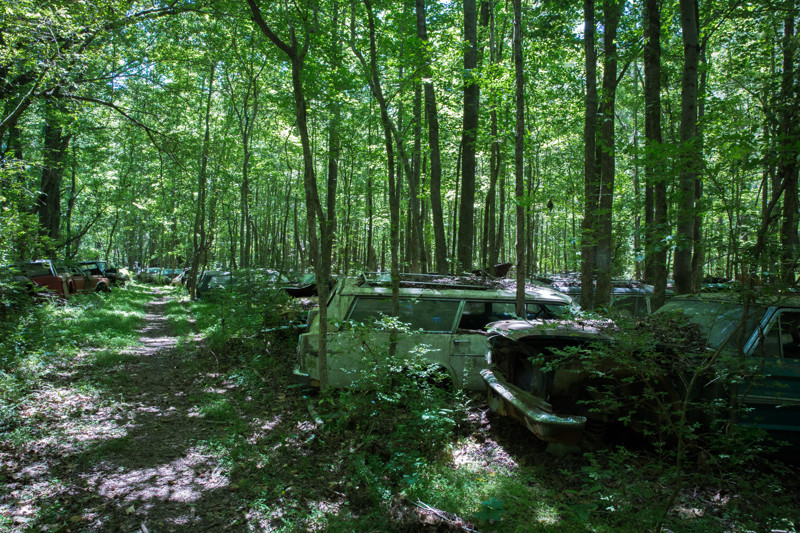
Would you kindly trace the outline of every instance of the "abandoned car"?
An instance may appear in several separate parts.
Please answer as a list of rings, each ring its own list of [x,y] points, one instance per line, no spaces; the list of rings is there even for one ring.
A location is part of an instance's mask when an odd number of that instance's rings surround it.
[[[653,351],[633,352],[632,362],[624,363],[602,355],[614,353],[624,341],[619,330],[609,325],[582,324],[578,322],[505,321],[491,324],[487,360],[489,367],[481,372],[488,385],[490,408],[519,420],[543,441],[565,444],[578,444],[591,424],[593,430],[624,417],[634,430],[649,422],[658,426],[672,410],[662,408],[670,403],[678,406],[687,394],[693,373],[708,362],[708,370],[698,377],[689,394],[691,401],[715,406],[713,417],[698,419],[710,429],[711,419],[734,421],[740,426],[762,428],[778,440],[800,443],[800,297],[758,298],[745,307],[740,294],[700,294],[673,298],[655,314],[654,324],[694,324],[697,337],[691,340],[681,333],[669,340],[653,338]],[[642,401],[644,388],[659,395],[658,402]],[[636,375],[632,369],[639,361],[649,365],[647,370]],[[616,397],[604,396],[612,388]],[[677,322],[667,322],[673,316]]]
[[[235,288],[241,291],[253,292],[263,289],[271,289],[276,288],[287,281],[286,277],[274,270],[253,268],[230,271],[209,270],[203,273],[197,283],[196,294],[198,298],[206,296],[214,292],[229,291]]]
[[[112,286],[118,285],[122,286],[129,280],[128,276],[123,273],[117,267],[110,263],[103,261],[83,261],[79,263],[80,268],[85,271],[94,276],[107,278]]]
[[[111,283],[109,279],[101,275],[94,274],[77,264],[68,263],[62,267],[68,272],[72,280],[71,290],[76,293],[99,292],[109,292]]]
[[[486,385],[479,372],[486,367],[486,324],[515,316],[515,289],[502,282],[483,282],[475,278],[448,278],[437,275],[401,274],[398,320],[409,328],[398,336],[396,348],[398,363],[414,354],[434,363],[445,372],[455,387],[471,390],[485,390]],[[327,356],[328,384],[333,387],[351,386],[371,365],[374,354],[388,348],[392,327],[372,327],[380,320],[391,315],[392,305],[389,275],[369,273],[356,278],[346,278],[339,281],[334,289],[327,305],[328,317]],[[569,297],[548,287],[528,286],[526,290],[526,318],[552,318],[569,315],[575,310]],[[320,360],[318,354],[320,325],[317,312],[312,312],[308,321],[308,332],[301,335],[299,345],[299,366],[294,370],[298,378],[318,387],[320,383]]]
[[[800,444],[800,297],[793,295],[756,295],[745,304],[743,293],[733,292],[679,296],[669,301],[658,313],[680,313],[701,329],[710,353],[720,352],[721,370],[727,372],[726,381],[736,384],[736,395],[742,410],[736,416],[739,425],[764,429],[774,438]]]
[[[586,386],[590,373],[577,358],[553,366],[554,353],[590,348],[595,343],[610,344],[614,339],[592,324],[584,324],[577,321],[538,321],[508,320],[490,324],[489,346],[486,357],[488,367],[480,372],[488,387],[489,407],[498,413],[519,420],[536,436],[546,442],[574,445],[581,441],[589,418],[588,406],[580,403],[588,399]]]
[[[612,280],[611,296],[609,310],[616,314],[631,317],[639,317],[651,314],[654,310],[651,301],[654,296],[654,286],[634,280],[620,279]],[[571,274],[560,276],[539,276],[534,279],[539,282],[543,283],[571,296],[576,302],[580,300],[581,290],[581,281],[579,276]],[[666,295],[667,299],[673,294],[673,290],[667,289]]]
[[[58,271],[56,266],[49,260],[37,260],[18,264],[11,267],[15,273],[29,281],[35,291],[41,294],[47,295],[51,295],[63,298],[68,298],[70,294],[75,292],[70,286],[71,279],[68,273],[63,273]]]

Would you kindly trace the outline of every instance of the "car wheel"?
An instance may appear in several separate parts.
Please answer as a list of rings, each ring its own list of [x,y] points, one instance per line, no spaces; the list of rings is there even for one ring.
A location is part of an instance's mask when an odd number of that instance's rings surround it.
[[[110,292],[110,288],[107,284],[103,283],[98,283],[94,290],[97,292]]]

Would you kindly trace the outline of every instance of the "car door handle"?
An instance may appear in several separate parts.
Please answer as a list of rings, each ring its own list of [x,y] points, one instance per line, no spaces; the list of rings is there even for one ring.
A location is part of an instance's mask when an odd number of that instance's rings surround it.
[[[469,340],[454,340],[454,344],[458,345],[461,344],[469,344]]]

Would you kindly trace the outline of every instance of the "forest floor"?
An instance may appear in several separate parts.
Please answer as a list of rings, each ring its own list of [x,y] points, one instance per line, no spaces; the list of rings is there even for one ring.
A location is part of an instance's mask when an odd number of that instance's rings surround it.
[[[265,361],[256,374],[244,375],[237,365],[237,339],[216,354],[206,344],[186,306],[169,288],[128,287],[126,298],[138,298],[139,314],[131,320],[132,342],[119,349],[79,348],[78,356],[53,363],[18,407],[20,424],[0,440],[0,531],[100,531],[155,533],[171,531],[353,531],[352,520],[370,516],[383,516],[386,520],[361,531],[512,531],[501,527],[479,528],[472,515],[462,518],[399,495],[376,504],[373,487],[347,469],[348,458],[363,445],[358,427],[335,433],[320,425],[308,392],[292,384],[291,371],[296,343],[295,332],[280,339],[261,339]],[[636,487],[658,485],[660,481],[639,479],[651,466],[625,451],[623,464],[610,473],[600,473],[590,456],[554,458],[517,422],[492,414],[481,397],[467,401],[467,412],[439,480],[456,501],[472,498],[490,515],[499,501],[491,494],[520,490],[513,498],[526,506],[518,511],[528,525],[514,531],[531,530],[530,515],[537,513],[537,530],[562,529],[596,516],[607,525],[593,528],[597,531],[617,531],[622,517],[595,504],[601,485],[605,497],[640,509],[624,517],[643,521],[629,524],[630,531],[652,521],[654,512],[646,509],[649,496]],[[687,488],[678,501],[696,527],[731,522],[722,515],[731,496],[713,486]],[[566,509],[574,522],[558,522],[556,509]],[[797,502],[797,486],[785,487],[791,501]],[[633,475],[634,485],[622,480]],[[463,495],[453,489],[464,486]]]
[[[284,530],[292,530],[292,513],[309,504],[324,512],[343,506],[371,505],[363,490],[346,490],[334,467],[318,471],[319,478],[310,479],[296,463],[300,458],[313,462],[336,461],[335,451],[326,457],[326,445],[313,442],[317,428],[302,390],[290,387],[292,353],[276,354],[288,364],[273,366],[274,374],[260,376],[274,401],[251,401],[221,369],[226,363],[204,346],[200,335],[177,336],[165,310],[175,297],[161,289],[152,289],[152,300],[144,306],[146,313],[137,345],[106,356],[102,365],[91,349],[82,351],[76,360],[58,365],[21,408],[25,426],[16,431],[25,437],[0,442],[0,513],[10,531],[108,531],[153,533],[163,531],[272,530],[276,522]],[[450,520],[434,509],[416,506],[407,501],[395,503],[391,511],[398,524],[428,522],[433,530],[450,530]],[[515,463],[497,443],[481,438],[472,449],[458,453],[464,462]],[[238,434],[250,443],[270,448],[270,465],[251,457],[232,457]],[[278,490],[282,504],[265,508],[253,502],[259,493],[274,496]],[[481,427],[487,409],[472,411],[472,422]],[[525,456],[542,450],[519,448]],[[516,424],[508,424],[512,435],[518,431]],[[258,486],[269,479],[275,486]]]
[[[147,305],[144,326],[141,330],[140,345],[124,352],[120,364],[108,369],[112,379],[103,380],[103,387],[92,386],[87,380],[90,370],[79,364],[54,375],[49,387],[44,387],[27,407],[26,419],[36,421],[40,429],[30,428],[35,437],[19,447],[2,450],[3,474],[7,492],[14,500],[12,520],[15,528],[27,528],[29,519],[36,513],[39,530],[167,531],[181,527],[198,531],[220,529],[233,524],[240,513],[226,467],[201,444],[220,423],[198,415],[197,397],[210,392],[226,395],[226,388],[214,388],[215,373],[202,370],[196,359],[197,349],[179,349],[164,311],[170,296],[155,289],[155,299]],[[34,512],[46,505],[45,513]]]

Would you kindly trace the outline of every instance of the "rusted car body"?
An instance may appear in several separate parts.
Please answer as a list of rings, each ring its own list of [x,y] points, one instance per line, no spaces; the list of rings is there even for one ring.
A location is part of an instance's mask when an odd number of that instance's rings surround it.
[[[78,263],[79,267],[90,275],[107,278],[112,286],[117,285],[123,286],[130,278],[120,271],[117,267],[110,263],[97,260],[99,261],[83,261]]]
[[[51,295],[64,298],[68,298],[70,294],[75,292],[74,287],[70,287],[70,276],[66,273],[60,273],[51,260],[37,260],[13,265],[12,269],[31,282],[40,294]]]
[[[68,264],[64,266],[69,270],[74,286],[74,291],[78,293],[99,292],[109,292],[111,283],[109,279],[103,276],[95,275],[84,269],[77,264]]]
[[[471,390],[486,390],[486,385],[479,372],[486,367],[486,325],[491,322],[515,316],[515,290],[507,285],[483,282],[478,278],[452,279],[441,275],[401,275],[399,321],[408,325],[409,333],[398,336],[396,350],[397,364],[404,364],[404,359],[419,351],[420,346],[424,346],[424,358],[446,372],[455,387]],[[329,385],[333,387],[350,387],[371,366],[370,353],[388,346],[391,332],[388,328],[369,329],[368,347],[364,347],[363,335],[358,329],[358,324],[368,324],[390,315],[392,310],[390,279],[386,274],[367,273],[357,278],[346,278],[339,280],[328,303],[327,368]],[[318,353],[320,325],[317,312],[311,312],[308,322],[308,332],[301,335],[298,349],[299,361],[294,375],[314,386],[319,386],[320,360]],[[526,288],[526,311],[528,318],[565,316],[575,310],[569,297],[549,288],[530,286]]]
[[[532,321],[510,320],[490,324],[487,357],[488,368],[482,370],[481,375],[487,384],[490,408],[499,413],[519,420],[535,435],[543,441],[564,444],[576,444],[582,439],[588,418],[585,406],[579,405],[579,401],[586,399],[585,385],[590,373],[579,361],[561,363],[553,368],[548,367],[555,350],[590,348],[595,343],[609,344],[613,339],[600,331],[596,326],[572,321]]]

